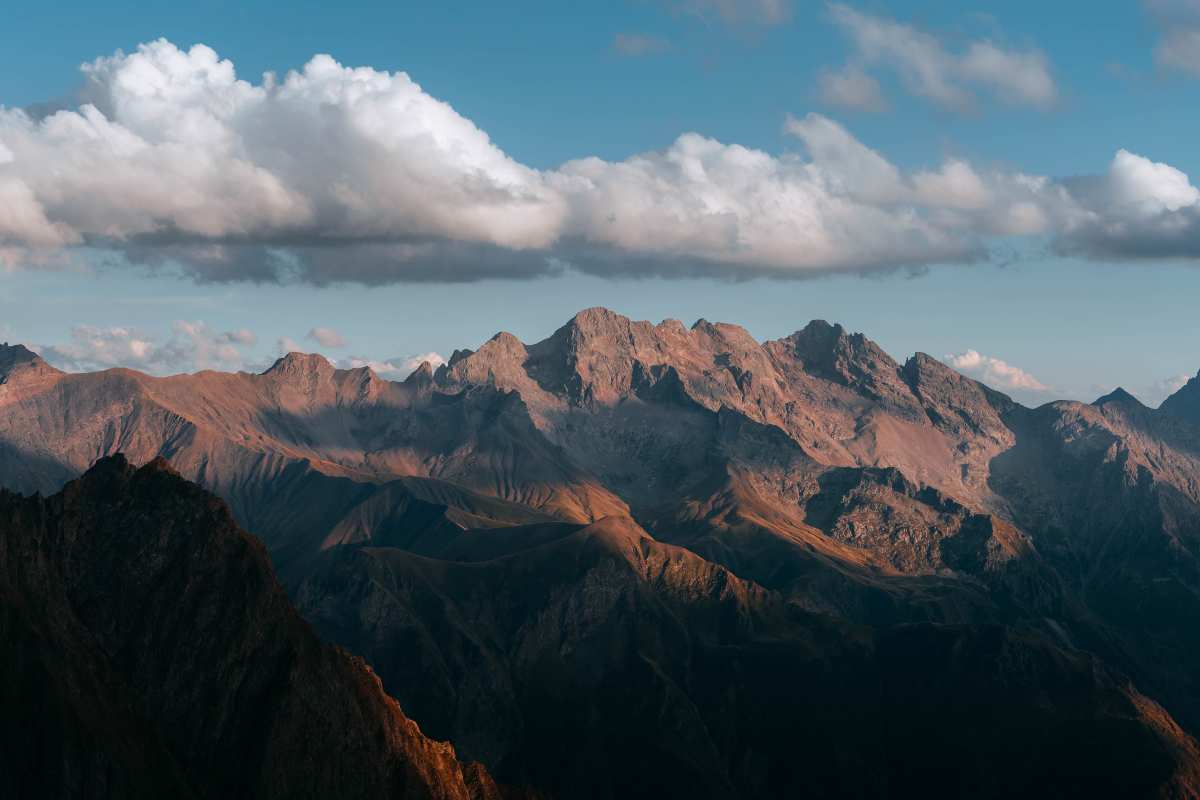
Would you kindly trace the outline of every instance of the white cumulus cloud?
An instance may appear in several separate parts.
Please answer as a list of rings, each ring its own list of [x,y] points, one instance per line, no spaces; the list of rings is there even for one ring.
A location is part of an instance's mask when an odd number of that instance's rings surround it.
[[[1000,359],[982,354],[972,349],[962,353],[946,355],[944,359],[950,366],[995,388],[1008,391],[1046,392],[1051,389],[1029,373]]]
[[[622,32],[615,35],[613,41],[613,50],[620,55],[635,57],[661,54],[671,50],[671,43],[663,38],[647,34]]]
[[[1066,180],[1074,205],[1060,227],[1059,249],[1101,258],[1200,258],[1200,190],[1192,184],[1188,175],[1174,167],[1122,149],[1117,152],[1104,175]]]
[[[776,154],[687,132],[666,147],[614,161],[584,156],[547,171],[530,168],[509,157],[474,123],[425,91],[405,73],[346,66],[320,55],[298,70],[252,83],[237,77],[233,64],[202,44],[185,50],[161,39],[84,65],[88,102],[41,117],[0,106],[0,263],[7,268],[55,261],[47,253],[72,253],[78,245],[116,251],[135,262],[177,264],[201,280],[300,280],[314,283],[472,280],[489,277],[528,277],[569,267],[602,274],[617,272],[799,275],[963,262],[987,258],[990,236],[1048,236],[1059,250],[1112,257],[1200,257],[1200,212],[1196,189],[1182,171],[1123,149],[1100,175],[1058,179],[952,159],[915,169],[902,169],[833,120],[815,113],[785,121],[795,147]],[[979,41],[954,54],[918,30],[838,5],[832,9],[861,42],[861,63],[891,64],[920,93],[953,106],[981,86],[1037,104],[1052,97],[1052,84],[1041,84],[1039,55]],[[785,13],[785,5],[713,6],[713,13]],[[847,105],[874,103],[867,87],[841,86]]]
[[[233,64],[202,44],[183,51],[164,39],[84,65],[89,103],[38,119],[19,109],[0,108],[0,139],[10,157],[0,167],[0,239],[36,246],[86,241],[315,244],[378,238],[412,245],[446,238],[517,249],[544,247],[552,242],[566,209],[546,176],[509,158],[474,124],[422,90],[407,74],[346,67],[327,56],[315,56],[301,69],[256,85],[237,78]],[[209,250],[204,255],[219,263],[236,255]]]

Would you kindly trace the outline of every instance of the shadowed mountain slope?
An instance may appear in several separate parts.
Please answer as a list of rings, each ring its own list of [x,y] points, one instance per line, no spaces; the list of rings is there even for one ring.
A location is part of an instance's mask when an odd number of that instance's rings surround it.
[[[459,764],[450,745],[427,739],[384,690],[364,662],[318,640],[294,611],[275,579],[261,544],[237,529],[223,503],[155,462],[135,472],[120,456],[104,460],[58,495],[44,500],[0,493],[0,669],[4,714],[0,724],[0,792],[9,797],[309,797],[500,798],[497,788],[479,767]]]

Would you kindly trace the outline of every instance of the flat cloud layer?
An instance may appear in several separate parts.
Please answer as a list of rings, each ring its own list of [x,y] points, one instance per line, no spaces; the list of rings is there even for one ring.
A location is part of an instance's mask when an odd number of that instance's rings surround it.
[[[0,108],[0,257],[10,266],[33,265],[78,245],[116,250],[131,262],[178,265],[199,279],[376,283],[526,277],[572,268],[596,272],[794,276],[842,270],[860,271],[985,259],[990,236],[1050,236],[1059,250],[1101,257],[1196,257],[1200,252],[1200,192],[1175,168],[1121,149],[1105,173],[1062,180],[985,168],[952,158],[933,168],[904,172],[831,119],[813,114],[784,123],[800,150],[776,155],[686,132],[664,149],[613,162],[586,156],[551,170],[535,170],[509,157],[477,126],[403,74],[348,67],[318,55],[300,70],[253,84],[237,78],[233,64],[202,44],[185,51],[162,39],[84,65],[86,103],[39,118],[19,109]],[[963,56],[976,65],[970,75],[1012,74],[1030,98],[1040,97],[1037,81],[982,45]]]

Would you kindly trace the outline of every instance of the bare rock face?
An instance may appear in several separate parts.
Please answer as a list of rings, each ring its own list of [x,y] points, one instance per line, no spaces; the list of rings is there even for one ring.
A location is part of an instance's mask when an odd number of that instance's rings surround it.
[[[318,640],[290,606],[259,543],[236,528],[223,503],[177,476],[162,460],[135,472],[121,456],[101,461],[83,477],[49,500],[0,494],[0,635],[5,715],[0,723],[0,789],[8,797],[397,797],[462,799],[500,796],[485,772],[463,769],[449,745],[427,739],[384,690],[365,662]]]

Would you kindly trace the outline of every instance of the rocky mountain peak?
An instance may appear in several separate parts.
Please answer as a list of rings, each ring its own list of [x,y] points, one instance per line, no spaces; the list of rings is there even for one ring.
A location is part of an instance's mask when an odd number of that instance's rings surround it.
[[[448,370],[447,366],[443,364],[435,370],[432,364],[428,361],[424,361],[404,379],[403,384],[407,387],[422,392],[428,391],[441,380],[443,380]]]
[[[959,379],[966,380],[963,376],[940,360],[926,353],[916,352],[910,358],[906,360],[902,368],[903,373],[910,384],[917,384],[932,380],[942,381]]]
[[[1196,375],[1161,404],[1160,410],[1172,416],[1200,424],[1200,374]]]
[[[293,378],[330,375],[335,371],[334,367],[323,355],[294,352],[290,352],[280,358],[263,374],[287,378]]]
[[[1110,405],[1116,405],[1128,409],[1146,409],[1145,405],[1122,387],[1117,387],[1115,390],[1095,400],[1092,405],[1096,407],[1104,407]]]
[[[669,318],[660,322],[656,329],[664,334],[677,336],[682,335],[686,335],[687,329],[679,319]]]
[[[38,355],[23,345],[19,344],[9,344],[6,342],[0,344],[0,371],[18,364],[33,362],[41,359]]]
[[[802,329],[783,340],[803,363],[807,372],[848,385],[865,376],[882,372],[893,373],[899,368],[896,362],[875,343],[860,333],[849,334],[841,324],[831,324],[824,320],[814,320]]]
[[[743,326],[727,323],[711,323],[704,319],[700,319],[692,326],[692,334],[700,339],[706,348],[721,351],[731,350],[738,351],[748,351],[757,350],[762,346]]]
[[[627,327],[630,323],[629,319],[609,309],[597,306],[585,309],[577,313],[564,327],[574,329],[585,335],[610,334]]]
[[[823,319],[813,319],[806,326],[795,333],[811,337],[819,337],[839,338],[846,335],[846,329],[839,323],[831,323]]]
[[[61,374],[60,371],[48,365],[39,355],[23,345],[3,343],[0,347],[0,384],[9,382],[9,378],[19,373],[32,372],[50,374]]]
[[[510,389],[521,382],[529,351],[516,336],[508,332],[499,332],[477,350],[456,350],[447,364],[437,370],[435,376],[438,383],[455,385],[488,384]],[[417,376],[414,380],[422,380]]]
[[[634,329],[642,329],[643,334],[653,337],[653,327],[648,323],[639,323],[603,307],[593,307],[580,312],[547,339],[536,346],[539,358],[561,358],[570,363],[578,354],[596,351],[604,351],[612,357],[618,357],[625,353],[634,342]]]

